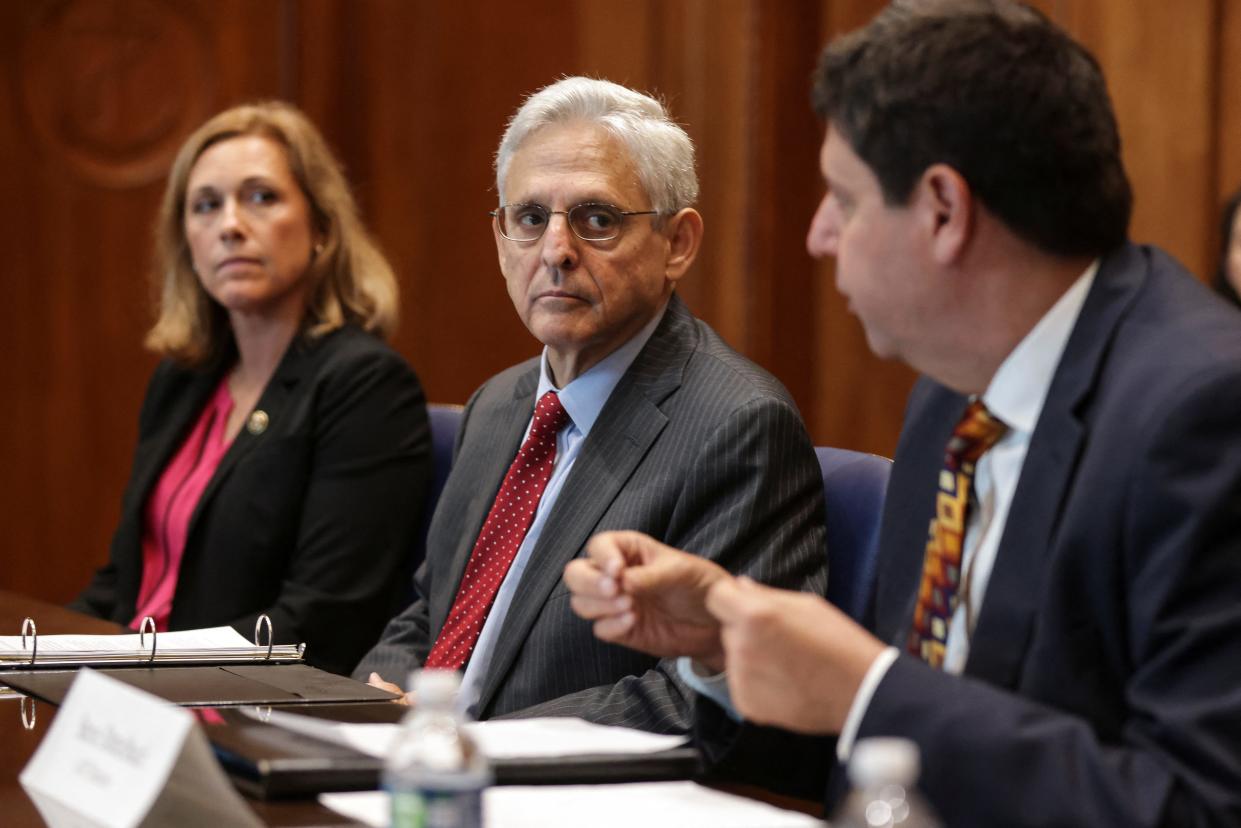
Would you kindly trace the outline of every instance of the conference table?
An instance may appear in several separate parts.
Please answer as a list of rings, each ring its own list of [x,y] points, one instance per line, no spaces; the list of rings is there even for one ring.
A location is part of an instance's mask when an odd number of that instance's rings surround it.
[[[19,775],[55,719],[56,707],[33,700],[0,699],[0,807],[0,823],[8,828],[40,828],[46,824],[18,781]],[[36,620],[39,634],[109,634],[129,632],[119,625],[86,616],[49,603],[0,590],[0,635],[20,635],[23,618],[30,617]],[[314,799],[270,802],[246,799],[264,823],[273,826],[353,826],[359,825],[320,805]],[[330,706],[339,718],[357,721],[390,721],[394,719],[389,701]],[[28,716],[23,718],[23,705]],[[4,674],[0,670],[0,684]]]
[[[46,824],[18,781],[18,777],[55,719],[56,706],[35,700],[0,699],[0,812],[0,825],[13,828],[41,827]],[[0,635],[19,635],[26,616],[36,621],[39,634],[116,634],[130,631],[118,625],[90,617],[47,602],[0,590]],[[247,797],[247,802],[265,824],[272,826],[354,826],[358,824],[319,804],[315,799],[262,801]],[[389,722],[398,720],[403,710],[391,702],[362,702],[346,704],[285,705],[281,709],[304,708],[303,712],[342,721],[363,722]],[[817,803],[791,799],[751,786],[721,785],[720,789],[821,817],[822,807]],[[0,685],[4,674],[0,669]]]

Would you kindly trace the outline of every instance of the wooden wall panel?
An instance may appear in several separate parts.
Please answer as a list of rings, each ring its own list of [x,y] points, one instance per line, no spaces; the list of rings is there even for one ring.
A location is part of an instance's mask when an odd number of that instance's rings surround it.
[[[814,318],[818,295],[814,263],[805,249],[805,235],[821,189],[817,160],[822,131],[809,105],[809,80],[821,42],[818,33],[822,5],[811,0],[794,0],[778,5],[760,5],[756,11],[756,39],[751,51],[753,66],[750,88],[752,118],[744,146],[744,231],[751,329],[741,346],[746,353],[781,378],[805,413],[816,409],[815,362],[809,358],[815,342]]]
[[[383,1],[360,4],[324,2],[299,6],[299,99],[343,157],[369,223],[400,274],[404,321],[395,342],[419,372],[432,400],[460,402],[488,375],[539,349],[516,317],[499,274],[488,212],[496,205],[491,160],[506,120],[522,97],[573,66],[575,10],[567,1],[524,6],[522,28],[515,32],[509,16],[475,3],[412,3]]]
[[[816,266],[816,289],[813,300],[815,343],[812,362],[815,368],[815,405],[807,419],[816,442],[876,453],[890,457],[894,454],[907,395],[916,375],[902,364],[879,359],[870,353],[861,325],[848,309],[846,300],[835,290],[835,270],[833,261],[823,261]],[[886,4],[879,0],[849,0],[827,4],[828,12],[821,21],[820,40],[824,44],[833,37],[862,26]],[[824,190],[824,185],[818,177],[817,144],[814,162],[815,182],[815,207]]]
[[[1121,130],[1125,163],[1133,185],[1135,198],[1131,238],[1163,246],[1202,278],[1213,268],[1214,251],[1205,229],[1213,222],[1216,186],[1214,161],[1216,96],[1215,83],[1216,51],[1221,43],[1214,0],[1183,0],[1174,4],[1156,0],[1077,0],[1065,8],[1062,21],[1096,56],[1106,74]]]
[[[252,4],[239,0],[167,4],[151,0],[96,2],[0,3],[0,169],[7,197],[0,202],[0,244],[7,253],[0,274],[8,300],[0,305],[0,323],[5,345],[0,377],[9,411],[0,441],[0,524],[5,530],[0,586],[60,601],[71,597],[105,558],[135,440],[138,405],[154,360],[139,347],[148,320],[150,229],[168,162],[184,136],[234,90],[274,94],[276,43],[271,39],[279,4]]]
[[[1214,102],[1216,107],[1215,144],[1217,155],[1215,178],[1214,206],[1218,210],[1230,195],[1241,188],[1241,0],[1219,0],[1217,12],[1218,47],[1217,52],[1218,80]],[[1213,234],[1212,250],[1217,249],[1219,239]]]
[[[750,83],[753,67],[747,59],[754,35],[753,0],[693,0],[677,4],[660,3],[650,21],[651,49],[642,81],[621,81],[662,96],[675,119],[684,126],[696,146],[700,189],[697,207],[704,218],[704,243],[695,264],[677,289],[694,312],[708,321],[727,340],[744,349],[752,330],[748,287],[752,279],[746,258],[750,211],[746,198],[745,164],[738,157],[754,120]],[[605,3],[590,7],[590,26],[601,34],[613,27],[612,16]],[[628,76],[624,69],[597,64],[601,75],[613,80]]]
[[[171,150],[204,116],[241,100],[277,96],[296,101],[317,121],[345,164],[367,221],[400,273],[404,320],[395,345],[415,364],[433,400],[461,402],[485,377],[539,349],[512,310],[498,271],[487,212],[497,203],[490,161],[504,124],[523,96],[566,73],[602,76],[661,94],[697,143],[707,235],[701,257],[681,289],[690,304],[734,345],[781,377],[801,405],[815,442],[892,453],[912,373],[870,356],[859,325],[835,290],[831,262],[815,264],[804,250],[804,234],[823,187],[816,169],[821,130],[807,107],[809,77],[824,40],[865,22],[884,4],[879,0],[553,0],[520,6],[489,0],[454,3],[418,0],[33,0],[0,5],[0,168],[9,196],[0,207],[0,240],[6,251],[0,319],[4,348],[0,374],[10,417],[0,443],[0,520],[6,528],[0,585],[59,601],[71,596],[105,555],[129,465],[142,390],[154,361],[139,345],[149,318],[148,264],[151,225]],[[1241,0],[1038,0],[1038,5],[1094,48],[1110,78],[1138,200],[1134,236],[1167,246],[1201,273],[1213,266],[1217,204],[1241,176]]]

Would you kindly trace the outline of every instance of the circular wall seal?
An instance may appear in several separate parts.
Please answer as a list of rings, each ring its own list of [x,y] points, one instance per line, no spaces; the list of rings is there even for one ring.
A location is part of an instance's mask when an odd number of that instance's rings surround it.
[[[39,141],[91,182],[110,187],[136,187],[164,176],[183,138],[209,115],[213,61],[206,29],[183,10],[161,0],[69,0],[50,4],[36,15],[21,44],[19,70],[22,106]]]

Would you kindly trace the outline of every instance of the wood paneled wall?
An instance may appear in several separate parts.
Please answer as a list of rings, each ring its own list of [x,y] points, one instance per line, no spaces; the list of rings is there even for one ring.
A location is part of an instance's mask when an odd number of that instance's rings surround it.
[[[137,409],[154,359],[139,347],[150,313],[150,228],[170,157],[186,133],[214,111],[251,98],[282,97],[300,104],[321,127],[346,166],[367,220],[401,275],[404,323],[394,343],[414,364],[434,401],[462,402],[485,377],[538,349],[513,312],[502,286],[486,213],[496,201],[490,160],[506,120],[523,96],[561,75],[585,72],[661,93],[697,143],[707,235],[701,256],[681,292],[733,345],[779,375],[799,401],[816,442],[891,454],[912,374],[869,356],[860,330],[834,289],[831,263],[814,263],[804,251],[804,231],[821,192],[816,159],[821,130],[807,107],[808,77],[824,40],[865,21],[883,4],[878,0],[555,0],[529,4],[415,0],[29,0],[0,4],[0,159],[0,242],[3,246],[0,381],[8,416],[0,440],[0,586],[59,601],[70,598],[105,557],[135,439]],[[1037,4],[1094,49],[1110,78],[1137,197],[1133,236],[1166,246],[1202,275],[1214,266],[1217,209],[1230,188],[1241,185],[1241,0],[1042,0]]]

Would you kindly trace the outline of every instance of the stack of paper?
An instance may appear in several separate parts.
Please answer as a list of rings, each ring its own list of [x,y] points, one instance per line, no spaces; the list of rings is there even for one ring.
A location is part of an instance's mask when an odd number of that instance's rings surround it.
[[[39,653],[91,652],[95,653],[140,651],[151,647],[152,634],[148,633],[142,637],[136,634],[94,635],[40,635],[37,640]],[[158,649],[193,649],[250,647],[255,646],[232,627],[224,626],[212,628],[157,633]],[[32,636],[26,638],[26,646],[22,646],[23,636],[0,636],[0,653],[30,656]]]
[[[81,665],[104,666],[131,666],[144,664],[297,662],[302,660],[303,647],[290,645],[260,646],[248,641],[232,628],[228,626],[184,631],[137,634],[94,635],[67,635],[17,636],[0,636],[0,667],[11,669],[75,667]]]
[[[484,792],[484,823],[487,828],[633,828],[808,828],[825,824],[809,816],[711,789],[689,782],[658,782],[650,783],[580,786],[493,787]],[[372,826],[389,825],[388,798],[384,792],[321,794],[320,802],[347,817]]]
[[[468,724],[467,728],[485,754],[492,760],[555,758],[594,755],[635,755],[660,752],[678,747],[687,741],[685,736],[653,734],[629,728],[599,725],[573,717],[515,720],[497,720]],[[400,724],[346,724],[273,710],[261,716],[246,709],[248,714],[274,725],[337,744],[341,744],[378,758],[385,757],[400,728]]]

